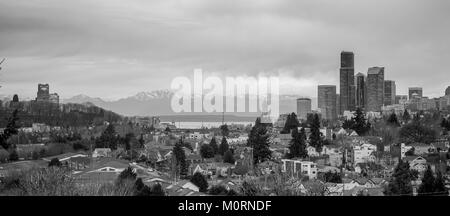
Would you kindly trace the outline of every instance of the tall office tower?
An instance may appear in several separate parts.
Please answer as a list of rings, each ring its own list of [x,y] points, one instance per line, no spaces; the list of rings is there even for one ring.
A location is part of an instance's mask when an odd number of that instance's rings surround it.
[[[423,91],[422,87],[410,87],[408,91],[409,100],[413,99],[414,97],[421,98],[423,97]]]
[[[340,103],[340,94],[336,94],[336,114],[337,116],[341,113],[340,108],[341,108]]]
[[[351,111],[355,110],[355,99],[356,95],[355,91],[356,89],[355,85],[354,72],[354,56],[353,52],[342,51],[341,54],[340,80],[340,114],[347,110]]]
[[[389,80],[385,80],[384,83],[384,105],[386,106],[395,104],[396,94],[396,86],[395,81]]]
[[[366,111],[370,111],[377,112],[381,111],[381,107],[383,106],[384,98],[384,67],[373,67],[368,69],[367,81],[366,86],[367,84],[367,98]]]
[[[307,114],[310,113],[311,113],[311,99],[307,98],[298,98],[297,101],[297,116],[299,119],[306,120],[307,118]]]
[[[330,120],[335,120],[337,117],[337,113],[336,104],[337,106],[336,97],[336,86],[334,85],[319,85],[318,88],[318,108],[320,108],[322,113],[322,117],[325,119]]]
[[[359,72],[356,76],[356,107],[360,107],[360,108],[364,109],[366,101],[365,102],[366,97],[365,95],[366,91],[365,89],[366,87],[365,82],[366,78],[364,74],[360,73]]]
[[[38,90],[37,94],[36,101],[43,101],[48,102],[50,98],[49,89],[49,84],[38,84]]]
[[[450,95],[450,86],[448,86],[445,91],[445,95]]]

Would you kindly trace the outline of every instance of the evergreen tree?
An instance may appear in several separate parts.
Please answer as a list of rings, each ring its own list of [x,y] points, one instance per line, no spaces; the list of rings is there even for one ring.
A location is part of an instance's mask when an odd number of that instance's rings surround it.
[[[229,130],[227,124],[223,124],[225,125],[221,125],[220,128],[222,135],[222,136],[227,137],[229,136]]]
[[[260,123],[260,118],[257,118],[257,119],[249,134],[248,141],[247,139],[247,144],[248,146],[253,148],[253,156],[254,164],[260,163],[265,161],[271,158],[271,154],[272,154],[271,150],[269,148],[270,143],[269,142],[269,135],[267,132],[267,128],[261,124]]]
[[[219,147],[219,154],[223,156],[225,153],[226,152],[229,150],[229,146],[227,142],[227,140],[225,136],[223,136],[221,143]]]
[[[351,128],[353,130],[360,136],[362,136],[364,135],[370,130],[371,126],[370,124],[365,117],[365,114],[360,107],[358,107],[355,112],[355,114],[353,118],[352,117],[353,125]]]
[[[101,135],[96,141],[96,147],[99,148],[110,148],[113,150],[117,149],[118,138],[115,131],[113,124],[109,124],[105,130]]]
[[[216,138],[214,137],[213,137],[210,142],[209,144],[211,147],[215,156],[217,154],[219,153],[219,148],[217,144]]]
[[[414,174],[410,171],[409,163],[404,161],[400,159],[398,164],[396,168],[395,167],[394,172],[384,193],[387,195],[391,195],[412,196],[413,191],[411,182],[414,178]]]
[[[322,151],[323,143],[323,139],[320,130],[320,120],[318,114],[314,114],[314,119],[311,125],[310,124],[311,133],[309,139],[310,143],[309,144],[316,149],[316,151],[320,153]]]
[[[205,177],[201,173],[197,172],[191,177],[190,181],[195,185],[198,187],[200,192],[207,192],[208,187],[208,183]]]
[[[405,123],[409,123],[408,122],[411,118],[411,117],[407,109],[406,108],[403,114],[403,120]]]
[[[306,148],[306,137],[304,128],[302,128],[300,134],[297,129],[293,129],[291,134],[292,138],[290,142],[289,151],[289,158],[304,158],[308,156],[308,154]]]
[[[235,162],[234,156],[231,150],[227,150],[224,155],[223,160],[224,163],[227,163],[234,164]]]
[[[12,116],[8,118],[6,128],[4,129],[2,134],[0,134],[0,146],[7,150],[9,149],[10,145],[8,142],[8,139],[13,135],[14,135],[18,134],[18,130],[20,127],[15,123],[19,120],[18,115],[18,111],[17,109],[13,111]]]
[[[300,124],[297,118],[297,116],[294,112],[288,115],[283,129],[282,132],[283,133],[288,134],[286,133],[291,133],[292,128],[293,129],[297,129],[300,125]]]
[[[397,116],[394,112],[392,113],[391,114],[387,120],[387,123],[390,125],[398,127],[400,126],[400,124],[398,120]]]
[[[419,187],[418,191],[418,195],[422,196],[423,195],[431,195],[429,194],[434,192],[434,190],[435,178],[430,166],[428,164],[428,166],[423,176],[421,185]]]
[[[214,156],[214,151],[211,146],[212,145],[203,144],[200,148],[200,153],[203,158],[213,158]]]
[[[132,181],[136,180],[137,175],[133,170],[131,167],[128,167],[122,171],[119,175],[118,177],[118,181],[121,182],[124,180],[130,179],[128,180],[134,180]]]
[[[183,142],[180,138],[180,141],[174,146],[173,150],[173,154],[175,157],[176,172],[181,176],[185,176],[187,173],[188,166],[185,153],[183,149]]]

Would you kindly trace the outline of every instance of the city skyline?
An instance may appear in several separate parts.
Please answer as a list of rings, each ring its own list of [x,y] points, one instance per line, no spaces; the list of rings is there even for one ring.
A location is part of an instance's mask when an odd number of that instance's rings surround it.
[[[0,51],[0,58],[6,58],[0,76],[0,95],[11,95],[17,93],[21,97],[33,97],[35,88],[26,88],[41,83],[50,83],[55,91],[60,93],[63,99],[80,94],[107,99],[116,99],[132,95],[138,92],[167,89],[175,76],[200,68],[213,74],[223,73],[229,75],[245,74],[251,76],[262,74],[276,74],[283,78],[281,93],[314,97],[317,93],[317,85],[335,83],[339,86],[339,62],[334,55],[342,50],[350,50],[356,53],[355,73],[364,72],[370,67],[383,66],[387,72],[386,79],[397,80],[397,94],[406,95],[410,86],[422,86],[425,95],[438,98],[449,84],[444,82],[436,84],[435,80],[445,80],[447,71],[443,63],[448,57],[448,46],[444,42],[450,34],[449,30],[441,27],[449,24],[447,10],[450,4],[446,1],[434,1],[430,3],[405,1],[359,2],[349,1],[316,3],[315,1],[249,2],[236,4],[199,1],[188,4],[181,4],[176,8],[170,7],[171,2],[142,2],[138,1],[125,5],[119,2],[102,1],[90,2],[69,2],[51,1],[29,2],[2,1],[0,9],[2,29]],[[391,8],[382,15],[376,8]],[[430,69],[434,76],[424,76]],[[397,26],[405,27],[404,31],[397,31]],[[418,13],[428,15],[416,17]]]

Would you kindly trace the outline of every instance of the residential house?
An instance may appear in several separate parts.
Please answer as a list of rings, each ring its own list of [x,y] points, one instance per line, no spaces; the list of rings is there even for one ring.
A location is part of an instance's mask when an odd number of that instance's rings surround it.
[[[282,172],[286,172],[290,175],[295,176],[308,176],[310,180],[311,179],[317,179],[317,166],[314,162],[308,161],[296,160],[286,159],[282,159],[282,164],[283,162],[282,168]]]
[[[416,170],[420,173],[423,173],[427,168],[427,163],[426,159],[420,156],[406,156],[405,160],[409,163],[410,169],[415,170]]]
[[[417,155],[424,155],[430,153],[430,148],[431,148],[429,144],[421,143],[415,143],[408,145],[411,146],[413,149],[414,147],[414,154]]]
[[[96,158],[101,157],[111,157],[112,150],[109,148],[97,148],[93,151],[92,156],[92,157]]]

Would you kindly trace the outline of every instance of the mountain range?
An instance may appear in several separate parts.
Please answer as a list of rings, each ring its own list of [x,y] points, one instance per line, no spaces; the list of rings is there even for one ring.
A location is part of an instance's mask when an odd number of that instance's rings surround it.
[[[171,108],[171,99],[173,92],[169,90],[155,90],[157,91],[145,92],[140,92],[135,95],[111,101],[107,101],[97,97],[92,97],[85,95],[78,95],[61,101],[64,103],[84,103],[88,102],[105,109],[110,110],[119,114],[127,116],[195,116],[222,116],[222,113],[209,113],[205,112],[199,113],[175,113]],[[296,99],[303,96],[297,95],[280,95],[279,101],[280,103],[280,113],[290,113],[296,111]],[[250,117],[259,116],[259,113],[243,112],[232,112],[230,113],[226,112],[225,115],[243,117]],[[317,98],[312,98],[312,104],[313,110],[317,105]]]

